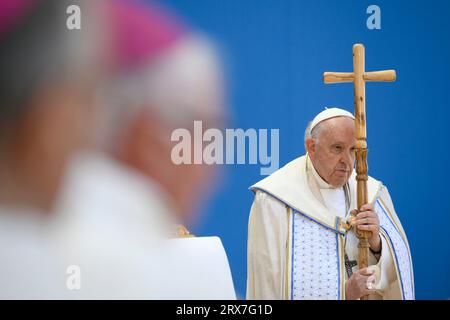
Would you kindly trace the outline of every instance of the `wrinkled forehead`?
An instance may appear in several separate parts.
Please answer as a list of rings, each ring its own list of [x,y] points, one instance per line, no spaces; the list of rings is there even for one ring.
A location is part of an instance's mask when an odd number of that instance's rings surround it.
[[[354,119],[347,117],[336,117],[325,120],[321,123],[322,129],[319,134],[320,139],[325,142],[326,141],[332,143],[343,142],[341,143],[353,144],[355,140],[354,129]]]

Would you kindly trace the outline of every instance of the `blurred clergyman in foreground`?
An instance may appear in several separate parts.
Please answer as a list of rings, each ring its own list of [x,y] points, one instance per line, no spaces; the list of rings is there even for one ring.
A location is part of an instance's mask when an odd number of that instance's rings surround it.
[[[204,126],[220,126],[223,116],[222,81],[217,55],[208,41],[179,23],[177,19],[160,9],[132,1],[110,1],[105,12],[110,24],[112,61],[110,61],[110,76],[99,96],[99,103],[102,107],[102,121],[97,124],[97,146],[79,155],[72,163],[58,207],[60,214],[59,242],[66,261],[80,266],[83,276],[82,290],[73,293],[72,297],[95,298],[233,298],[215,291],[215,286],[209,283],[208,295],[197,294],[195,285],[185,284],[193,275],[183,274],[182,266],[190,261],[183,261],[183,256],[167,254],[164,240],[175,234],[175,224],[189,222],[204,196],[213,173],[211,165],[176,165],[171,158],[171,133],[178,128],[192,128],[195,120],[203,121]]]
[[[64,282],[65,269],[62,269],[49,237],[49,225],[54,216],[50,213],[54,206],[67,163],[71,156],[87,142],[92,119],[95,119],[92,101],[98,71],[95,53],[94,28],[88,24],[88,13],[84,17],[85,27],[91,31],[88,37],[82,30],[68,30],[66,26],[66,7],[82,1],[63,1],[3,0],[0,4],[0,298],[40,298],[61,297],[61,286]],[[89,12],[93,13],[95,9],[91,6]]]
[[[184,26],[163,10],[134,1],[75,2],[81,8],[82,29],[68,30],[67,9],[74,1],[4,0],[0,5],[0,298],[25,298],[92,299],[107,298],[168,299],[172,298],[205,299],[222,299],[235,298],[231,275],[223,247],[217,238],[197,238],[190,242],[166,240],[175,235],[176,224],[193,222],[194,215],[207,193],[214,172],[209,165],[178,165],[171,160],[172,134],[178,128],[192,129],[194,121],[202,121],[204,127],[221,127],[223,118],[222,79],[216,53],[209,41]]]

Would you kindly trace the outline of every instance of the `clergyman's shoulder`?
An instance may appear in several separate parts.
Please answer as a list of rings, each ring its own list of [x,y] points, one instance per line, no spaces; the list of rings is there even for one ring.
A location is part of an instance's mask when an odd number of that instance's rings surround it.
[[[269,205],[278,204],[285,206],[285,203],[281,200],[277,198],[273,195],[263,190],[257,188],[253,190],[255,194],[254,197],[254,201],[255,203],[259,203],[260,205],[271,204]]]
[[[274,186],[278,185],[282,185],[286,182],[296,178],[300,171],[299,169],[302,165],[305,160],[305,155],[295,159],[291,161],[270,175],[252,185],[249,189],[255,192],[257,190],[269,190]]]
[[[255,194],[253,202],[251,207],[250,214],[250,221],[254,223],[258,221],[264,221],[267,226],[276,226],[285,225],[281,221],[287,218],[286,214],[287,210],[286,204],[281,201],[270,194],[264,191],[260,190],[255,190]]]
[[[372,176],[368,176],[368,181],[369,185],[371,183],[380,184],[378,185],[383,185],[382,181]],[[355,176],[356,178],[356,174],[355,172]]]
[[[379,197],[383,203],[387,204],[388,206],[393,208],[394,206],[393,201],[391,197],[391,195],[387,186],[383,184],[381,187],[379,194]]]

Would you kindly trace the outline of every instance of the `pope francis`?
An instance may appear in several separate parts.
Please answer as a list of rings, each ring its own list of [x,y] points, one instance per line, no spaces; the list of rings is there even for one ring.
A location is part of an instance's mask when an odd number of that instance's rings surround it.
[[[306,154],[292,161],[268,177],[253,185],[251,189],[255,195],[249,218],[247,299],[358,299],[366,295],[371,299],[414,299],[414,283],[412,263],[408,240],[397,215],[387,188],[380,182],[370,176],[368,181],[369,203],[356,210],[356,183],[354,170],[355,158],[354,117],[350,112],[336,108],[330,108],[319,113],[309,124],[305,133],[305,144]],[[371,231],[370,243],[369,267],[358,270],[358,242],[354,228]]]

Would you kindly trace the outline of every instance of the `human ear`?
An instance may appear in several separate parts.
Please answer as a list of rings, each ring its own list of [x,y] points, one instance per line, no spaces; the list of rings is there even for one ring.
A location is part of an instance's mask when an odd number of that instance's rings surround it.
[[[311,138],[307,138],[305,142],[306,149],[309,155],[313,158],[314,158],[315,154],[315,141]]]

